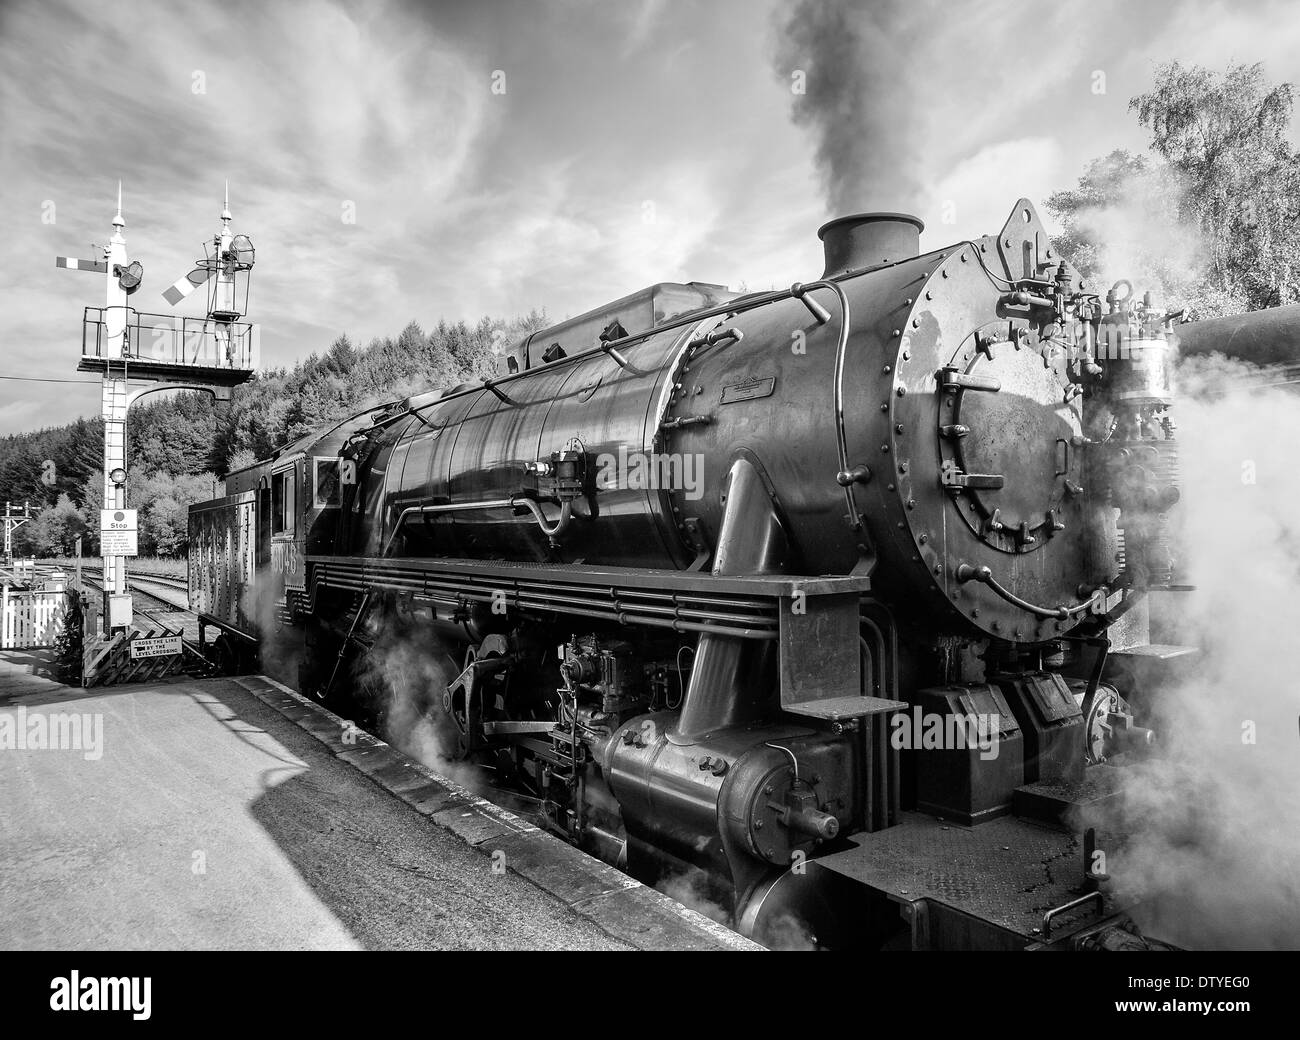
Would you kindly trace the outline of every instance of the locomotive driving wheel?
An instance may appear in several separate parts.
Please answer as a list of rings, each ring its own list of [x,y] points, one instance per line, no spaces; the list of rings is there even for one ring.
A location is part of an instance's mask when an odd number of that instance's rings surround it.
[[[443,709],[456,728],[455,758],[462,761],[484,745],[482,724],[484,717],[498,707],[498,700],[503,694],[510,648],[504,636],[492,634],[477,646],[470,646],[466,651],[463,670],[446,688],[443,695]]]

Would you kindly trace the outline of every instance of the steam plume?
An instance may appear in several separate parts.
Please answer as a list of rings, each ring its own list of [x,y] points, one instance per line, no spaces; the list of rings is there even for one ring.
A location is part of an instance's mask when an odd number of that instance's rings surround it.
[[[1291,652],[1300,626],[1300,488],[1293,478],[1293,446],[1300,438],[1300,398],[1280,389],[1253,392],[1229,389],[1231,379],[1260,383],[1267,377],[1249,366],[1215,356],[1187,359],[1181,367],[1179,414],[1184,496],[1182,508],[1187,562],[1198,591],[1181,604],[1181,640],[1204,648],[1194,676],[1163,697],[1157,722],[1165,752],[1132,770],[1115,823],[1134,836],[1107,865],[1120,895],[1147,899],[1135,916],[1153,934],[1192,948],[1300,948],[1300,693]]]

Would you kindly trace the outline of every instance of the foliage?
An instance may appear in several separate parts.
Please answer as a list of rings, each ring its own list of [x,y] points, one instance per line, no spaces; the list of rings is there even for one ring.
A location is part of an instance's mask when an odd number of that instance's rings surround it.
[[[81,684],[83,664],[83,611],[80,593],[73,593],[68,596],[68,608],[64,615],[61,628],[54,647],[54,668],[58,681],[73,685]]]
[[[77,538],[85,535],[87,525],[80,510],[65,492],[59,495],[55,503],[42,509],[33,521],[18,528],[14,536],[15,552],[21,555],[47,555],[52,554],[67,555],[74,552]]]
[[[1300,161],[1287,140],[1292,107],[1292,85],[1270,86],[1260,65],[1231,64],[1223,74],[1174,62],[1156,67],[1153,89],[1130,100],[1139,124],[1151,132],[1151,158],[1118,150],[1090,163],[1075,188],[1053,193],[1046,204],[1064,228],[1055,243],[1089,278],[1136,278],[1160,291],[1170,301],[1187,305],[1195,318],[1296,302],[1300,295]]]
[[[35,509],[54,504],[61,493],[69,494],[80,504],[80,487],[89,473],[102,466],[103,438],[101,419],[78,419],[67,426],[0,437],[0,501],[10,501],[20,507],[25,500]],[[45,466],[47,460],[56,464],[52,467]]]
[[[1116,150],[1089,163],[1075,188],[1057,191],[1046,199],[1047,208],[1060,220],[1063,231],[1054,238],[1054,246],[1068,257],[1086,278],[1097,277],[1104,262],[1105,241],[1098,235],[1093,223],[1094,215],[1128,202],[1134,193],[1134,188],[1152,176],[1152,165],[1146,157],[1123,150]]]

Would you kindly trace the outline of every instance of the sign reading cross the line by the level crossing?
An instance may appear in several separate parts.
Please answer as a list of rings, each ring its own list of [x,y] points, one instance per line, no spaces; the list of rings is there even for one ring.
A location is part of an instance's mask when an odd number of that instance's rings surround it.
[[[133,659],[176,655],[182,653],[182,636],[178,635],[135,639],[130,642],[130,652]]]
[[[101,513],[100,533],[101,539],[101,551],[104,556],[138,556],[138,536],[137,511],[133,509],[103,509]]]

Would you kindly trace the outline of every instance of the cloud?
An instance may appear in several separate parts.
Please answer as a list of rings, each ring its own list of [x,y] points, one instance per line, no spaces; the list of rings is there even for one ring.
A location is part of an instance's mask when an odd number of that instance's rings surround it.
[[[819,186],[810,137],[791,121],[790,79],[772,75],[776,0],[615,4],[568,0],[542,4],[495,0],[459,5],[373,0],[300,0],[161,7],[133,0],[94,5],[49,0],[5,7],[0,28],[0,170],[7,235],[0,239],[0,306],[6,319],[6,372],[62,378],[74,375],[82,308],[103,299],[95,277],[53,268],[53,254],[86,255],[109,234],[118,177],[124,182],[128,250],[145,265],[145,285],[131,302],[145,311],[166,311],[160,291],[186,271],[217,227],[222,180],[229,178],[235,223],[258,247],[249,315],[263,324],[263,358],[270,365],[290,365],[345,332],[361,343],[419,321],[508,317],[542,307],[557,317],[586,309],[656,281],[693,278],[767,289],[820,272],[816,226],[833,214]],[[1124,9],[1125,33],[1115,32],[1118,4],[1109,0],[1087,19],[1057,7],[1026,19],[1012,3],[947,4],[908,56],[908,74],[881,97],[888,111],[916,113],[902,129],[916,144],[927,246],[996,228],[1017,196],[1040,197],[1073,181],[1088,159],[1118,146],[1141,147],[1144,137],[1125,108],[1128,96],[1147,87],[1152,63],[1229,41],[1241,58],[1268,54],[1274,79],[1300,78],[1300,60],[1277,8],[1166,2]],[[95,393],[69,386],[0,382],[0,405],[39,400],[41,421],[58,422],[97,410]],[[26,412],[0,412],[0,433],[25,427]],[[1097,65],[1109,74],[1108,94],[1090,90]],[[1173,26],[1214,26],[1190,43]],[[957,224],[942,224],[942,202],[956,202]],[[497,71],[506,76],[506,93],[491,90]],[[45,202],[54,203],[55,223],[42,223]],[[345,202],[355,206],[356,223],[342,221]],[[180,310],[201,311],[197,293]]]
[[[31,424],[38,423],[41,405],[35,400],[17,400],[4,403],[0,403],[0,429],[10,426],[16,429],[24,429],[31,428]]]
[[[253,317],[263,322],[265,359],[279,365],[321,348],[346,327],[378,333],[401,325],[423,286],[403,295],[401,272],[417,266],[441,219],[462,203],[489,114],[485,75],[417,16],[391,5],[311,4],[198,6],[168,12],[141,5],[27,7],[7,17],[0,59],[0,89],[6,117],[3,165],[13,235],[3,244],[5,313],[26,335],[10,356],[11,371],[62,377],[73,366],[80,340],[79,307],[102,303],[102,283],[94,276],[54,269],[54,253],[99,259],[91,244],[107,239],[118,176],[124,181],[127,251],[146,265],[145,285],[130,302],[142,311],[169,312],[160,291],[188,269],[218,225],[223,180],[230,178],[235,229],[251,235],[259,253],[252,284]],[[271,334],[278,328],[320,328],[310,341],[287,342]],[[194,294],[179,312],[202,313],[203,294]],[[231,11],[242,24],[236,47],[231,31]]]
[[[1044,221],[1050,219],[1041,201],[1066,181],[1061,142],[1051,137],[1031,137],[997,142],[984,146],[955,164],[949,173],[926,191],[930,206],[920,214],[927,223],[926,242],[935,245],[995,233],[1003,226],[1018,196],[1031,198]]]

